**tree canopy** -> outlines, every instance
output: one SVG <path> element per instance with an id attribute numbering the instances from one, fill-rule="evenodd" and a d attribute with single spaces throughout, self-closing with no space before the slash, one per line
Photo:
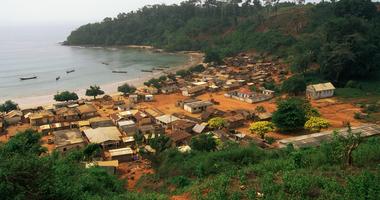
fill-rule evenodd
<path id="1" fill-rule="evenodd" d="M 65 91 L 60 93 L 59 93 L 55 95 L 54 96 L 54 100 L 57 101 L 63 102 L 64 101 L 78 100 L 79 98 L 77 94 L 73 92 Z"/>
<path id="2" fill-rule="evenodd" d="M 271 122 L 265 121 L 261 121 L 259 122 L 255 122 L 250 125 L 249 130 L 250 132 L 255 133 L 261 137 L 263 140 L 264 138 L 266 133 L 270 132 L 275 130 L 275 127 L 273 123 Z"/>
<path id="3" fill-rule="evenodd" d="M 158 5 L 146 6 L 137 11 L 128 13 L 121 13 L 113 18 L 106 18 L 102 22 L 84 25 L 72 32 L 65 43 L 71 45 L 126 45 L 130 44 L 151 45 L 171 51 L 186 50 L 199 50 L 205 52 L 205 62 L 212 62 L 220 64 L 226 56 L 232 56 L 245 51 L 255 50 L 259 53 L 267 53 L 282 57 L 289 61 L 293 70 L 299 73 L 315 71 L 317 76 L 343 86 L 349 80 L 354 80 L 367 77 L 380 66 L 380 37 L 380 31 L 379 26 L 380 16 L 376 9 L 376 4 L 370 0 L 343 0 L 330 2 L 322 1 L 315 5 L 304 5 L 302 0 L 297 4 L 287 2 L 271 1 L 266 1 L 264 7 L 257 1 L 223 1 L 219 0 L 205 1 L 197 1 L 189 0 L 176 5 Z M 187 74 L 181 72 L 181 76 Z"/>
<path id="4" fill-rule="evenodd" d="M 282 83 L 282 88 L 281 86 L 282 91 L 293 95 L 297 95 L 301 93 L 305 92 L 306 88 L 306 83 L 303 77 L 299 75 L 295 75 L 286 80 Z"/>
<path id="5" fill-rule="evenodd" d="M 18 109 L 18 104 L 10 100 L 5 101 L 3 104 L 0 104 L 0 112 L 10 112 L 10 111 Z"/>
<path id="6" fill-rule="evenodd" d="M 224 118 L 218 117 L 213 117 L 215 118 L 211 118 L 208 122 L 209 127 L 214 129 L 218 129 L 225 128 L 227 126 L 227 122 Z"/>
<path id="7" fill-rule="evenodd" d="M 192 149 L 199 151 L 211 151 L 216 150 L 217 145 L 216 141 L 213 136 L 213 134 L 202 134 L 197 137 L 193 137 L 191 141 L 191 145 L 190 145 Z"/>
<path id="8" fill-rule="evenodd" d="M 306 116 L 305 106 L 305 102 L 303 100 L 296 98 L 289 98 L 291 99 L 282 100 L 277 103 L 277 110 L 273 113 L 272 120 L 276 127 L 284 131 L 288 131 L 303 128 L 304 125 L 307 119 Z"/>
<path id="9" fill-rule="evenodd" d="M 105 94 L 104 93 L 104 91 L 100 89 L 100 87 L 95 85 L 94 86 L 90 86 L 90 88 L 86 90 L 86 96 L 90 96 L 94 98 L 95 100 L 97 96 Z"/>
<path id="10" fill-rule="evenodd" d="M 136 91 L 136 87 L 130 85 L 126 83 L 118 87 L 118 92 L 120 92 L 124 94 L 125 95 L 134 93 Z"/>
<path id="11" fill-rule="evenodd" d="M 330 126 L 329 122 L 325 119 L 318 117 L 312 117 L 307 121 L 306 122 L 304 126 L 306 130 L 307 129 L 313 132 L 318 132 L 322 129 L 324 128 L 328 128 Z"/>

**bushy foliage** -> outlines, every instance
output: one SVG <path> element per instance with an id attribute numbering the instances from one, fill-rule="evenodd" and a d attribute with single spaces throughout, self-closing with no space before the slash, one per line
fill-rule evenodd
<path id="1" fill-rule="evenodd" d="M 73 92 L 66 91 L 59 93 L 55 95 L 54 96 L 54 100 L 57 101 L 63 102 L 64 101 L 78 100 L 79 99 L 78 95 L 74 92 Z"/>
<path id="2" fill-rule="evenodd" d="M 255 133 L 261 137 L 263 140 L 264 138 L 266 133 L 270 132 L 275 130 L 275 127 L 273 123 L 271 122 L 265 121 L 261 121 L 259 122 L 255 122 L 250 125 L 249 130 L 250 132 Z"/>
<path id="3" fill-rule="evenodd" d="M 0 104 L 0 112 L 10 112 L 10 111 L 18 109 L 18 104 L 17 104 L 14 102 L 10 100 L 5 101 L 3 104 Z"/>
<path id="4" fill-rule="evenodd" d="M 318 132 L 322 129 L 324 128 L 328 128 L 330 126 L 329 122 L 325 119 L 318 117 L 312 117 L 305 123 L 304 128 L 312 132 Z"/>
<path id="5" fill-rule="evenodd" d="M 92 86 L 90 86 L 90 88 L 86 90 L 86 91 L 85 95 L 88 96 L 90 96 L 94 98 L 95 100 L 97 96 L 105 94 L 104 93 L 104 91 L 100 89 L 100 87 L 96 85 Z"/>
<path id="6" fill-rule="evenodd" d="M 149 145 L 159 153 L 162 152 L 167 149 L 171 146 L 171 142 L 170 138 L 164 135 L 160 135 L 160 136 L 153 138 L 149 140 Z"/>
<path id="7" fill-rule="evenodd" d="M 290 94 L 295 95 L 305 92 L 306 88 L 306 83 L 303 76 L 297 75 L 295 75 L 291 77 L 283 82 L 282 85 L 281 89 L 282 91 Z"/>
<path id="8" fill-rule="evenodd" d="M 200 50 L 205 52 L 205 62 L 212 62 L 220 64 L 226 56 L 232 56 L 244 51 L 255 50 L 259 52 L 279 55 L 289 60 L 293 71 L 300 73 L 304 73 L 318 68 L 318 77 L 332 81 L 342 86 L 349 80 L 354 80 L 366 77 L 377 68 L 380 62 L 379 50 L 380 46 L 379 16 L 375 4 L 369 0 L 344 0 L 330 3 L 324 1 L 316 5 L 299 5 L 285 2 L 281 3 L 268 1 L 265 9 L 255 1 L 216 1 L 186 1 L 178 5 L 159 5 L 147 6 L 135 12 L 123 13 L 114 18 L 106 18 L 102 22 L 85 25 L 72 32 L 65 43 L 72 45 L 126 45 L 130 44 L 151 45 L 173 51 L 184 50 Z"/>
<path id="9" fill-rule="evenodd" d="M 202 134 L 197 137 L 193 137 L 191 140 L 191 141 L 190 145 L 193 150 L 202 151 L 211 151 L 216 150 L 217 144 L 215 139 L 213 136 L 213 134 Z"/>
<path id="10" fill-rule="evenodd" d="M 288 131 L 303 128 L 304 125 L 307 119 L 306 116 L 305 103 L 303 100 L 295 98 L 290 98 L 290 99 L 279 101 L 277 105 L 277 109 L 273 114 L 272 120 L 276 127 L 284 131 Z"/>
<path id="11" fill-rule="evenodd" d="M 219 117 L 215 117 L 211 119 L 208 122 L 208 126 L 211 128 L 215 129 L 219 129 L 223 128 L 227 126 L 227 121 L 223 118 Z"/>
<path id="12" fill-rule="evenodd" d="M 136 87 L 130 85 L 126 83 L 118 87 L 118 92 L 120 92 L 124 94 L 124 95 L 129 94 L 131 94 L 135 92 L 136 91 Z"/>

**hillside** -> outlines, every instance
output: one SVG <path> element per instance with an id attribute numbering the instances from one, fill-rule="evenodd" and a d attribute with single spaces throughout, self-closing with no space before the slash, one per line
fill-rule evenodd
<path id="1" fill-rule="evenodd" d="M 339 86 L 343 86 L 350 80 L 357 80 L 364 79 L 380 67 L 380 17 L 375 4 L 368 0 L 344 0 L 334 3 L 325 3 L 301 5 L 290 3 L 284 3 L 262 6 L 259 2 L 238 4 L 234 1 L 207 1 L 201 4 L 197 1 L 186 1 L 178 5 L 159 5 L 147 6 L 135 12 L 119 14 L 116 18 L 106 18 L 101 23 L 87 24 L 72 32 L 64 44 L 69 45 L 150 45 L 170 51 L 187 50 L 196 50 L 206 52 L 206 62 L 212 62 L 220 63 L 224 57 L 232 56 L 245 51 L 255 50 L 263 56 L 270 54 L 283 58 L 289 63 L 294 73 L 312 73 L 314 77 L 331 81 Z M 310 66 L 318 66 L 317 70 Z"/>

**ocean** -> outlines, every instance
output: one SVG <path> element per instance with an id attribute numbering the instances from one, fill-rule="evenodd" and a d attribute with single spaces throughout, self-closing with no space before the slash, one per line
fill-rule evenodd
<path id="1" fill-rule="evenodd" d="M 172 67 L 184 64 L 189 60 L 188 56 L 181 54 L 159 53 L 140 49 L 120 48 L 108 48 L 72 47 L 59 45 L 59 42 L 63 42 L 67 36 L 74 27 L 6 27 L 0 28 L 0 102 L 10 99 L 20 99 L 26 97 L 39 96 L 51 94 L 66 90 L 75 91 L 86 88 L 95 84 L 100 86 L 113 83 L 140 79 L 149 76 L 153 76 L 148 73 L 141 72 L 142 69 L 152 69 L 153 67 L 164 66 Z M 21 81 L 20 77 L 29 77 L 37 75 L 37 79 Z M 127 74 L 118 74 L 112 73 L 112 70 L 120 70 L 127 71 Z M 66 70 L 75 70 L 75 72 L 67 74 Z M 61 78 L 56 82 L 57 76 Z"/>

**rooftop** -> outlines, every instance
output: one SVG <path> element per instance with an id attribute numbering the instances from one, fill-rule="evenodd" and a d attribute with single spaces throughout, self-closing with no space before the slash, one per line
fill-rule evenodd
<path id="1" fill-rule="evenodd" d="M 84 142 L 84 138 L 83 140 L 81 133 L 78 129 L 71 129 L 69 130 L 65 130 L 57 131 L 53 132 L 54 138 L 55 138 L 54 142 L 57 147 L 73 144 L 83 143 Z"/>
<path id="2" fill-rule="evenodd" d="M 23 115 L 23 113 L 21 111 L 17 110 L 13 110 L 9 112 L 5 115 L 6 118 L 10 118 L 17 117 L 17 116 L 22 117 Z"/>
<path id="3" fill-rule="evenodd" d="M 335 88 L 331 82 L 327 82 L 329 83 L 324 83 L 312 85 L 308 86 L 311 87 L 316 91 L 321 91 L 330 90 L 334 90 Z"/>
<path id="4" fill-rule="evenodd" d="M 172 115 L 166 114 L 168 115 L 164 115 L 157 117 L 156 116 L 156 120 L 160 121 L 161 122 L 167 124 L 178 120 L 180 119 Z"/>
<path id="5" fill-rule="evenodd" d="M 121 134 L 117 128 L 112 126 L 113 127 L 102 127 L 94 129 L 88 129 L 84 130 L 84 132 L 86 136 L 91 143 L 102 143 L 108 141 L 116 141 L 120 140 Z"/>
<path id="6" fill-rule="evenodd" d="M 171 138 L 172 141 L 176 142 L 180 141 L 185 140 L 191 137 L 191 134 L 188 133 L 183 131 L 176 131 L 172 132 L 173 133 L 166 135 L 170 138 Z"/>
<path id="7" fill-rule="evenodd" d="M 211 106 L 214 104 L 209 101 L 195 101 L 197 102 L 186 103 L 185 105 L 192 108 L 200 107 L 205 106 Z"/>
<path id="8" fill-rule="evenodd" d="M 131 148 L 127 147 L 126 148 L 122 148 L 118 149 L 109 150 L 109 152 L 111 156 L 112 157 L 116 156 L 129 155 L 133 154 L 133 150 Z"/>
<path id="9" fill-rule="evenodd" d="M 319 146 L 322 142 L 331 140 L 333 136 L 333 131 L 329 130 L 331 131 L 326 131 L 312 134 L 295 137 L 287 138 L 289 139 L 284 139 L 279 141 L 280 147 L 285 147 L 289 144 L 294 144 L 292 145 L 296 148 L 310 147 Z M 362 138 L 363 137 L 368 137 L 376 135 L 380 135 L 380 126 L 375 124 L 367 124 L 362 126 L 356 127 L 352 127 L 352 132 L 355 133 L 361 133 Z M 343 134 L 343 135 L 347 133 L 347 128 L 343 128 L 338 130 L 338 134 Z"/>
<path id="10" fill-rule="evenodd" d="M 125 117 L 132 116 L 139 112 L 140 111 L 133 109 L 135 110 L 131 110 L 120 112 L 119 114 L 120 116 Z"/>
<path id="11" fill-rule="evenodd" d="M 54 114 L 52 112 L 45 110 L 41 110 L 43 111 L 38 111 L 40 112 L 33 113 L 29 115 L 29 119 L 39 119 L 43 118 L 54 117 Z"/>
<path id="12" fill-rule="evenodd" d="M 191 128 L 195 126 L 195 124 L 197 123 L 186 120 L 181 119 L 176 121 L 175 121 L 171 124 L 174 126 L 185 129 L 187 128 Z"/>
<path id="13" fill-rule="evenodd" d="M 120 127 L 127 126 L 131 126 L 135 125 L 135 122 L 131 120 L 122 120 L 124 121 L 119 121 L 118 124 Z"/>
<path id="14" fill-rule="evenodd" d="M 93 105 L 87 104 L 83 104 L 85 105 L 82 105 L 78 107 L 77 108 L 80 114 L 95 112 L 97 111 L 95 107 Z"/>

